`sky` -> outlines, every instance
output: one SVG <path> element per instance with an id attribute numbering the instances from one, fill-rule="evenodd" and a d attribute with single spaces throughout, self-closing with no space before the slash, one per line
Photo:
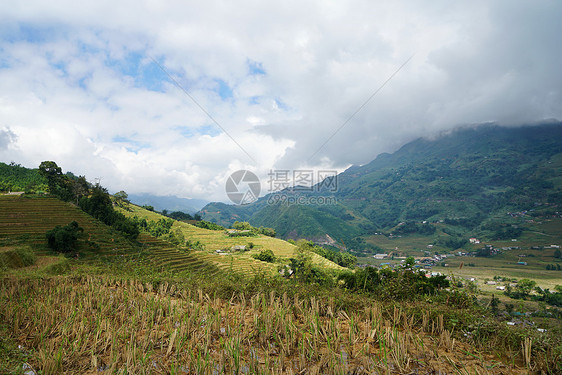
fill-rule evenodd
<path id="1" fill-rule="evenodd" d="M 44 160 L 53 160 L 66 171 L 98 180 L 110 190 L 225 201 L 226 178 L 233 172 L 244 168 L 258 175 L 266 192 L 269 172 L 283 170 L 344 170 L 351 165 L 368 163 L 381 152 L 392 152 L 417 137 L 432 137 L 457 127 L 487 122 L 513 126 L 562 117 L 562 50 L 560 46 L 562 2 L 558 1 L 327 1 L 163 1 L 159 0 L 111 1 L 32 0 L 15 2 L 0 1 L 0 160 L 35 168 Z"/>

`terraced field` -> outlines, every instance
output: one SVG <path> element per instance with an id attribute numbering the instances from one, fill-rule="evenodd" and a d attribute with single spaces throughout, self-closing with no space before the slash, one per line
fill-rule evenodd
<path id="1" fill-rule="evenodd" d="M 271 272 L 276 269 L 278 265 L 262 262 L 255 259 L 251 255 L 258 253 L 262 250 L 269 249 L 273 251 L 276 257 L 282 260 L 287 260 L 294 256 L 295 246 L 283 240 L 262 235 L 255 237 L 230 237 L 223 231 L 217 231 L 200 228 L 184 222 L 174 221 L 172 230 L 180 229 L 186 239 L 203 243 L 206 251 L 195 251 L 191 253 L 195 256 L 211 262 L 221 269 L 226 270 L 232 269 L 248 274 L 254 274 L 259 271 Z M 130 217 L 134 216 L 154 221 L 165 217 L 159 214 L 131 204 L 128 211 L 120 208 L 120 212 Z M 311 254 L 313 263 L 325 268 L 342 269 L 340 266 L 316 254 Z M 242 252 L 217 254 L 215 250 L 225 250 L 237 245 L 247 245 L 250 241 L 255 246 L 251 251 Z"/>
<path id="2" fill-rule="evenodd" d="M 58 225 L 64 225 L 76 220 L 84 230 L 88 240 L 94 242 L 99 245 L 99 250 L 95 250 L 96 253 L 106 256 L 127 256 L 137 253 L 138 249 L 129 241 L 124 238 L 116 231 L 85 213 L 74 205 L 50 197 L 32 196 L 14 196 L 0 195 L 0 248 L 3 246 L 8 247 L 21 244 L 45 244 L 45 232 Z M 211 275 L 218 273 L 219 269 L 203 257 L 181 252 L 170 244 L 146 234 L 141 234 L 138 239 L 141 246 L 149 255 L 149 261 L 158 268 L 175 271 L 202 270 Z M 38 255 L 49 256 L 48 249 L 38 245 Z"/>
<path id="3" fill-rule="evenodd" d="M 45 244 L 45 232 L 58 225 L 66 225 L 73 221 L 77 221 L 87 235 L 88 240 L 97 243 L 100 247 L 100 253 L 106 255 L 119 255 L 129 253 L 133 250 L 132 245 L 111 228 L 88 215 L 72 204 L 61 201 L 55 198 L 36 196 L 12 196 L 0 195 L 0 244 L 6 245 L 24 243 Z"/>
<path id="4" fill-rule="evenodd" d="M 271 249 L 280 259 L 287 259 L 293 256 L 295 246 L 285 241 L 265 236 L 233 238 L 222 232 L 202 229 L 189 224 L 175 221 L 172 230 L 179 228 L 187 239 L 199 241 L 205 245 L 206 250 L 186 252 L 179 249 L 167 242 L 143 233 L 137 239 L 149 256 L 149 261 L 159 269 L 179 272 L 189 270 L 201 270 L 211 275 L 215 274 L 221 270 L 241 272 L 251 276 L 259 272 L 274 272 L 278 266 L 256 260 L 250 256 L 264 249 Z M 51 197 L 41 196 L 14 196 L 0 195 L 0 246 L 11 246 L 25 243 L 41 245 L 45 243 L 45 232 L 58 225 L 65 225 L 74 220 L 83 228 L 88 240 L 99 245 L 98 253 L 105 256 L 127 256 L 137 253 L 138 249 L 116 231 L 85 213 L 74 205 Z M 156 220 L 164 216 L 131 205 L 131 211 L 120 210 L 127 215 L 144 217 L 150 220 Z M 249 242 L 253 242 L 255 247 L 251 251 L 233 254 L 216 254 L 215 249 L 229 249 L 235 245 L 245 245 Z M 328 268 L 342 268 L 337 265 L 313 253 L 313 262 Z M 45 247 L 39 246 L 38 255 L 50 255 Z"/>
<path id="5" fill-rule="evenodd" d="M 220 269 L 204 258 L 193 253 L 189 253 L 180 251 L 174 246 L 166 242 L 144 233 L 141 233 L 138 238 L 138 241 L 143 244 L 150 255 L 153 266 L 160 270 L 165 270 L 179 272 L 189 270 L 194 270 L 203 271 L 211 276 L 219 272 Z"/>

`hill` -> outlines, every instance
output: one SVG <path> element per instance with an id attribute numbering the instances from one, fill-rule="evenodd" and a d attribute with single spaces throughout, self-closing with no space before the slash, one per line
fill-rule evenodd
<path id="1" fill-rule="evenodd" d="M 230 236 L 225 230 L 213 230 L 197 227 L 189 223 L 173 220 L 171 232 L 180 232 L 184 238 L 192 243 L 199 243 L 201 250 L 190 251 L 192 255 L 203 259 L 226 271 L 233 270 L 251 275 L 260 271 L 271 272 L 276 271 L 278 265 L 285 262 L 294 257 L 296 246 L 283 240 L 262 235 L 235 237 Z M 118 210 L 129 217 L 135 217 L 150 221 L 167 220 L 166 216 L 157 213 L 132 204 Z M 316 254 L 310 254 L 313 264 L 329 269 L 340 270 L 344 268 Z M 253 256 L 264 250 L 271 250 L 277 259 L 278 263 L 269 263 L 257 260 Z M 236 247 L 245 249 L 241 251 L 231 251 Z"/>
<path id="2" fill-rule="evenodd" d="M 36 254 L 42 256 L 53 256 L 51 252 L 46 246 L 45 233 L 57 225 L 64 226 L 75 220 L 84 231 L 83 240 L 79 241 L 77 250 L 80 256 L 93 260 L 102 258 L 129 257 L 137 258 L 141 249 L 144 253 L 143 261 L 148 261 L 154 266 L 164 270 L 177 272 L 199 270 L 214 274 L 219 271 L 213 264 L 190 254 L 180 253 L 175 246 L 146 234 L 141 234 L 138 239 L 138 243 L 134 243 L 112 228 L 93 218 L 72 204 L 47 196 L 12 196 L 0 195 L 0 249 L 12 249 L 24 246 L 31 246 Z"/>
<path id="3" fill-rule="evenodd" d="M 489 124 L 456 130 L 434 139 L 418 139 L 405 145 L 393 154 L 382 154 L 366 165 L 351 167 L 337 177 L 337 192 L 331 193 L 318 187 L 313 194 L 286 190 L 282 193 L 293 196 L 324 196 L 336 198 L 337 204 L 317 205 L 296 205 L 268 204 L 269 195 L 248 206 L 233 206 L 213 202 L 200 210 L 203 218 L 226 225 L 236 220 L 246 220 L 253 224 L 273 227 L 282 238 L 308 238 L 328 244 L 332 239 L 340 246 L 359 252 L 378 249 L 366 239 L 378 232 L 403 234 L 434 231 L 433 223 L 444 223 L 451 235 L 445 233 L 436 241 L 451 249 L 460 247 L 454 241 L 473 235 L 488 235 L 498 223 L 495 218 L 509 213 L 532 210 L 541 211 L 556 211 L 562 204 L 562 123 L 507 128 Z M 409 222 L 408 233 L 400 233 L 399 226 Z M 432 226 L 421 226 L 425 221 Z"/>
<path id="4" fill-rule="evenodd" d="M 249 253 L 218 255 L 214 249 L 226 249 L 252 240 L 256 249 L 272 249 L 279 258 L 294 257 L 294 244 L 266 236 L 231 237 L 223 230 L 214 231 L 172 220 L 171 230 L 194 242 L 201 242 L 207 249 L 186 251 L 143 232 L 135 240 L 93 218 L 73 204 L 49 196 L 48 195 L 0 195 L 0 373 L 179 373 L 359 373 L 488 373 L 492 374 L 559 373 L 561 368 L 559 309 L 549 307 L 538 311 L 530 300 L 522 301 L 516 312 L 510 302 L 493 300 L 442 276 L 433 278 L 404 267 L 396 270 L 373 268 L 351 272 L 312 254 L 312 261 L 337 271 L 326 276 L 305 264 L 288 279 L 275 272 L 276 267 L 249 257 Z M 65 225 L 75 220 L 85 230 L 72 256 L 55 256 L 45 246 L 45 232 L 56 225 Z M 119 201 L 121 213 L 150 221 L 168 220 L 162 215 Z M 4 259 L 19 255 L 28 258 L 30 249 L 37 262 L 10 262 L 8 271 L 2 267 Z M 525 315 L 525 325 L 518 318 L 531 310 L 533 315 Z"/>
<path id="5" fill-rule="evenodd" d="M 140 206 L 146 206 L 144 205 L 153 206 L 158 211 L 162 212 L 163 210 L 172 211 L 179 211 L 193 214 L 197 212 L 207 204 L 209 203 L 208 201 L 197 199 L 180 198 L 175 196 L 160 196 L 146 193 L 144 194 L 129 194 L 128 199 L 133 203 Z"/>

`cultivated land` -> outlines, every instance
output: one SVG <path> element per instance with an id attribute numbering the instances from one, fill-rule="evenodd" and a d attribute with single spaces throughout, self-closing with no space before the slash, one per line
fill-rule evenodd
<path id="1" fill-rule="evenodd" d="M 296 247 L 290 243 L 283 240 L 262 235 L 254 237 L 231 237 L 223 230 L 218 231 L 205 229 L 183 222 L 175 221 L 172 227 L 172 231 L 180 229 L 186 239 L 193 242 L 200 241 L 205 247 L 205 251 L 192 251 L 193 256 L 201 258 L 214 264 L 218 267 L 225 270 L 231 269 L 248 274 L 254 274 L 258 272 L 275 272 L 278 265 L 264 262 L 255 259 L 251 256 L 265 249 L 271 249 L 280 262 L 288 261 L 294 254 Z M 148 220 L 156 221 L 167 217 L 132 204 L 128 204 L 127 209 L 117 208 L 120 212 L 130 217 L 136 216 Z M 316 254 L 311 254 L 313 263 L 329 269 L 342 270 L 342 267 Z M 255 246 L 247 251 L 218 254 L 215 250 L 229 250 L 234 246 L 244 246 L 251 242 Z"/>
<path id="2" fill-rule="evenodd" d="M 443 235 L 439 231 L 433 236 L 412 235 L 390 238 L 383 235 L 374 235 L 369 237 L 367 242 L 379 246 L 386 254 L 398 256 L 413 256 L 417 258 L 426 258 L 427 251 L 432 256 L 437 252 L 441 254 L 456 254 L 460 251 L 465 252 L 474 251 L 487 245 L 491 245 L 496 248 L 519 247 L 519 249 L 503 250 L 500 254 L 489 257 L 455 256 L 444 259 L 430 269 L 445 274 L 451 274 L 465 279 L 476 278 L 478 284 L 483 285 L 485 281 L 491 280 L 496 276 L 521 279 L 526 278 L 536 281 L 538 286 L 552 290 L 557 285 L 562 285 L 562 271 L 546 270 L 546 266 L 550 264 L 562 264 L 562 259 L 554 258 L 555 248 L 550 248 L 551 244 L 562 246 L 562 218 L 548 218 L 525 226 L 526 230 L 515 242 L 510 240 L 500 241 L 488 241 L 484 240 L 479 244 L 468 244 L 455 251 L 437 246 L 427 247 L 435 241 L 436 235 Z M 358 262 L 367 264 L 400 263 L 398 259 L 390 259 L 376 260 L 371 257 L 362 257 Z M 491 290 L 495 288 L 483 286 L 483 290 Z M 519 261 L 525 261 L 527 265 L 518 265 Z M 446 226 L 437 224 L 436 226 L 440 229 Z M 540 251 L 531 247 L 543 247 Z M 448 267 L 442 267 L 441 263 L 446 263 Z"/>
<path id="3" fill-rule="evenodd" d="M 176 223 L 188 239 L 204 241 L 210 251 L 182 252 L 165 242 L 145 234 L 140 235 L 137 243 L 129 242 L 118 233 L 69 204 L 49 197 L 0 197 L 0 252 L 14 252 L 24 247 L 31 250 L 36 259 L 32 265 L 0 270 L 0 373 L 24 373 L 24 363 L 39 374 L 102 374 L 106 373 L 187 374 L 247 373 L 266 374 L 409 374 L 413 373 L 502 374 L 555 373 L 560 370 L 560 328 L 553 327 L 543 334 L 534 327 L 510 327 L 473 306 L 471 299 L 460 294 L 426 297 L 406 302 L 377 300 L 374 295 L 352 293 L 338 287 L 329 288 L 268 277 L 258 273 L 254 278 L 249 271 L 242 275 L 220 266 L 211 246 L 229 246 L 253 242 L 260 248 L 269 248 L 279 256 L 292 256 L 292 245 L 270 237 L 229 238 L 225 234 Z M 66 258 L 49 253 L 45 245 L 45 231 L 75 220 L 85 229 L 80 258 Z M 255 260 L 235 255 L 232 262 L 250 260 Z M 137 209 L 136 214 L 154 215 Z"/>

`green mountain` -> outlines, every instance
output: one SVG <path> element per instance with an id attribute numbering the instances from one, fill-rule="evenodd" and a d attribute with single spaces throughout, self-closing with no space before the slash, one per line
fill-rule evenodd
<path id="1" fill-rule="evenodd" d="M 528 210 L 547 209 L 554 210 L 562 205 L 562 122 L 518 127 L 503 127 L 489 124 L 456 130 L 434 139 L 421 138 L 408 143 L 392 154 L 380 154 L 374 161 L 362 166 L 354 166 L 337 176 L 337 191 L 332 193 L 317 186 L 313 194 L 287 190 L 282 193 L 294 198 L 298 196 L 324 196 L 334 198 L 338 203 L 322 205 L 306 205 L 268 204 L 271 196 L 263 197 L 253 204 L 240 206 L 212 203 L 203 208 L 201 213 L 204 218 L 227 226 L 237 220 L 249 221 L 252 225 L 273 227 L 282 238 L 307 238 L 326 243 L 333 241 L 351 248 L 365 247 L 364 237 L 378 232 L 409 233 L 428 233 L 432 231 L 431 223 L 446 223 L 454 236 L 459 237 L 475 231 L 492 230 L 496 223 L 493 218 L 500 214 Z"/>

